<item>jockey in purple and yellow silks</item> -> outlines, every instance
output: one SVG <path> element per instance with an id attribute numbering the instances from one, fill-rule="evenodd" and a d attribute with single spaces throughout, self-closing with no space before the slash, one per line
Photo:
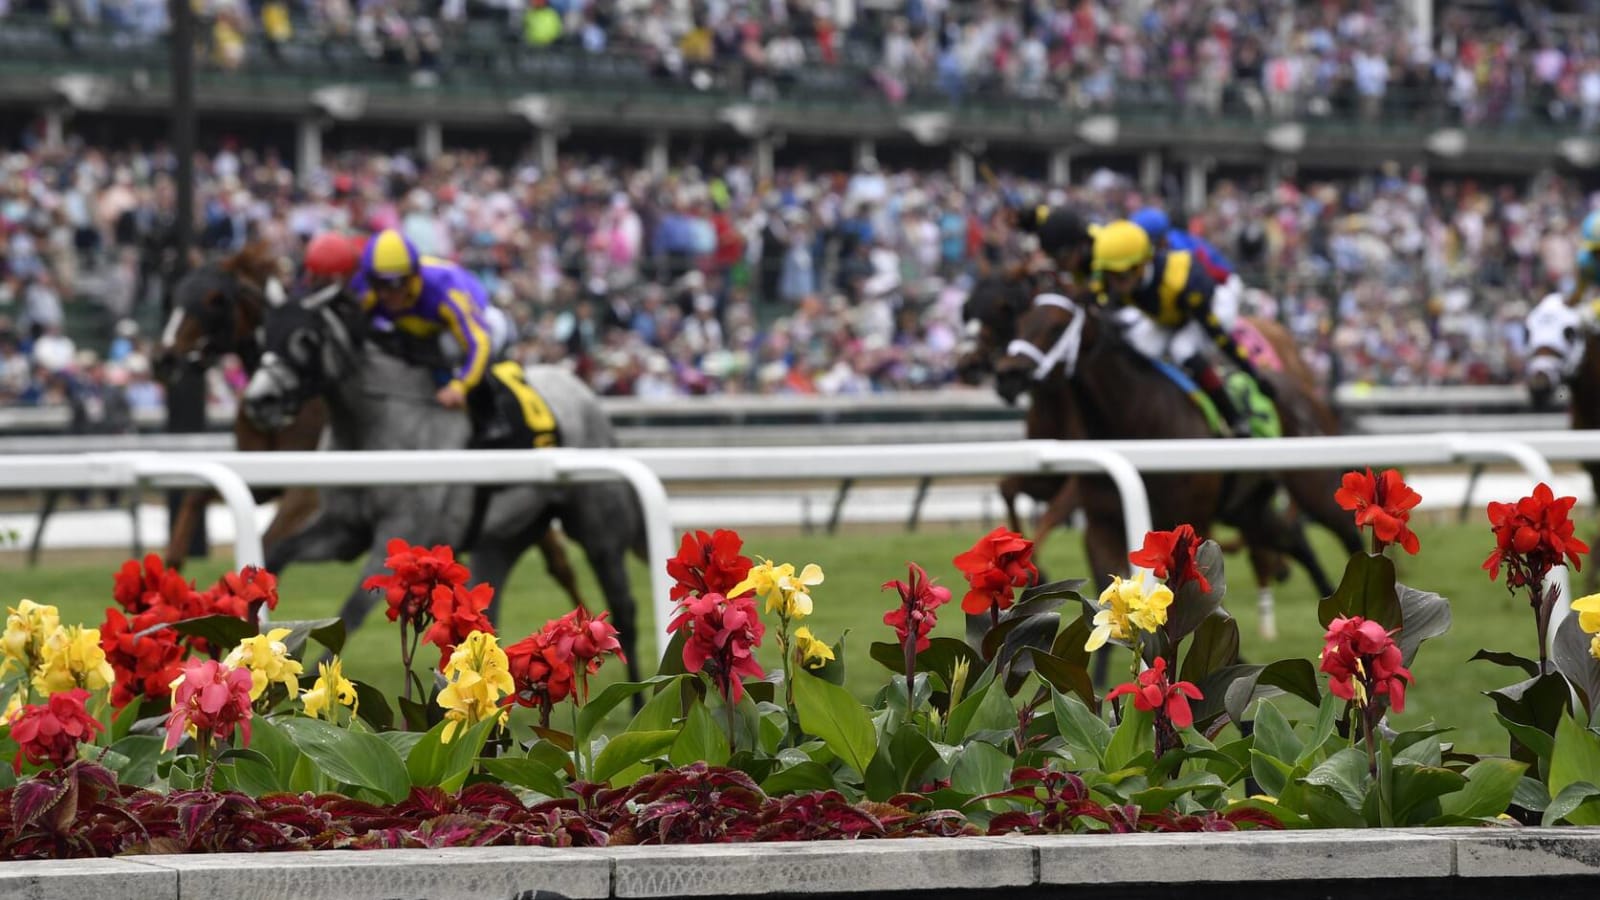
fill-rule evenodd
<path id="1" fill-rule="evenodd" d="M 367 244 L 359 269 L 351 283 L 351 292 L 360 299 L 363 309 L 381 326 L 388 325 L 415 337 L 432 338 L 447 330 L 460 346 L 464 359 L 454 371 L 452 379 L 438 391 L 436 398 L 443 407 L 458 408 L 464 405 L 468 394 L 484 380 L 496 351 L 495 318 L 485 289 L 475 276 L 448 261 L 420 255 L 414 245 L 398 230 L 390 229 L 379 233 Z"/>

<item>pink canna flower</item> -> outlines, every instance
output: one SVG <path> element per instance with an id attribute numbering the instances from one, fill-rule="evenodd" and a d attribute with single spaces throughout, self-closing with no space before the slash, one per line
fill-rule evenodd
<path id="1" fill-rule="evenodd" d="M 186 734 L 193 734 L 207 747 L 213 738 L 228 739 L 237 725 L 243 736 L 243 745 L 248 746 L 250 733 L 252 675 L 246 667 L 233 668 L 211 660 L 194 660 L 185 665 L 180 676 L 172 684 L 172 709 L 167 719 L 165 749 L 170 750 L 178 746 Z"/>

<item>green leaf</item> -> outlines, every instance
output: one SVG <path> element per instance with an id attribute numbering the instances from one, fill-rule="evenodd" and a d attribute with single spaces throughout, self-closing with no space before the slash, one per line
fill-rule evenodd
<path id="1" fill-rule="evenodd" d="M 1423 591 L 1398 583 L 1396 588 L 1403 626 L 1394 639 L 1401 652 L 1403 664 L 1410 666 L 1423 641 L 1445 634 L 1451 625 L 1451 614 L 1448 600 L 1436 593 Z"/>
<path id="2" fill-rule="evenodd" d="M 563 749 L 550 741 L 542 739 L 533 743 L 528 749 L 527 758 L 538 762 L 550 770 L 558 773 L 565 772 L 571 773 L 572 763 L 569 749 Z"/>
<path id="3" fill-rule="evenodd" d="M 1517 783 L 1512 800 L 1513 804 L 1525 810 L 1536 812 L 1542 812 L 1550 805 L 1551 799 L 1547 785 L 1543 782 L 1525 775 Z"/>
<path id="4" fill-rule="evenodd" d="M 1103 759 L 1112 737 L 1111 729 L 1100 716 L 1096 715 L 1077 697 L 1067 695 L 1059 691 L 1053 691 L 1052 701 L 1056 726 L 1061 735 L 1073 752 L 1076 769 L 1104 768 Z"/>
<path id="5" fill-rule="evenodd" d="M 845 686 L 845 664 L 846 656 L 845 641 L 850 629 L 846 629 L 840 636 L 837 642 L 830 647 L 833 653 L 833 659 L 825 661 L 822 666 L 811 670 L 825 681 L 841 686 Z"/>
<path id="6" fill-rule="evenodd" d="M 155 780 L 157 763 L 163 754 L 163 738 L 152 735 L 129 735 L 113 743 L 109 749 L 111 753 L 119 754 L 123 759 L 122 765 L 116 769 L 119 783 L 140 786 L 147 785 Z"/>
<path id="7" fill-rule="evenodd" d="M 1538 675 L 1538 666 L 1535 661 L 1511 652 L 1481 649 L 1468 660 L 1471 661 L 1483 660 L 1505 667 L 1522 669 L 1530 678 Z"/>
<path id="8" fill-rule="evenodd" d="M 508 785 L 532 790 L 551 798 L 561 799 L 565 794 L 565 787 L 561 776 L 538 760 L 512 757 L 514 758 L 480 759 L 479 764 L 487 774 Z"/>
<path id="9" fill-rule="evenodd" d="M 1440 814 L 1442 807 L 1440 798 L 1463 789 L 1468 781 L 1461 773 L 1440 767 L 1403 764 L 1396 763 L 1393 770 L 1394 796 L 1393 803 L 1394 825 L 1403 827 L 1422 824 Z"/>
<path id="10" fill-rule="evenodd" d="M 690 632 L 689 628 L 681 628 L 672 634 L 668 645 L 658 663 L 657 676 L 664 677 L 670 677 L 688 674 L 684 665 L 683 654 Z"/>
<path id="11" fill-rule="evenodd" d="M 675 766 L 684 766 L 699 761 L 715 766 L 725 765 L 730 757 L 730 746 L 723 726 L 718 724 L 703 702 L 696 701 L 691 707 L 680 731 L 670 745 L 669 761 Z"/>
<path id="12" fill-rule="evenodd" d="M 219 764 L 219 773 L 224 769 L 232 769 L 231 780 L 236 789 L 253 797 L 258 797 L 283 790 L 278 775 L 261 754 L 244 751 L 249 756 L 238 756 L 229 758 L 225 764 Z"/>
<path id="13" fill-rule="evenodd" d="M 1263 701 L 1257 708 L 1254 732 L 1254 750 L 1292 765 L 1297 761 L 1305 748 L 1287 720 L 1273 703 Z"/>
<path id="14" fill-rule="evenodd" d="M 1508 731 L 1514 742 L 1532 753 L 1538 764 L 1540 773 L 1547 775 L 1549 770 L 1549 762 L 1554 749 L 1554 737 L 1534 727 L 1513 722 L 1497 712 L 1493 714 L 1495 719 Z"/>
<path id="15" fill-rule="evenodd" d="M 1352 748 L 1347 748 L 1332 755 L 1325 761 L 1311 770 L 1303 779 L 1305 783 L 1330 788 L 1353 810 L 1359 810 L 1371 783 L 1367 757 L 1363 751 Z"/>
<path id="16" fill-rule="evenodd" d="M 929 648 L 917 654 L 915 659 L 917 670 L 937 674 L 945 686 L 949 687 L 957 661 L 966 660 L 969 668 L 969 688 L 972 681 L 984 667 L 984 661 L 972 647 L 962 640 L 943 637 L 931 638 Z M 905 675 L 904 652 L 898 643 L 876 642 L 870 645 L 869 651 L 872 658 L 896 674 Z"/>
<path id="17" fill-rule="evenodd" d="M 1136 709 L 1130 698 L 1125 707 L 1124 716 L 1113 734 L 1104 754 L 1104 771 L 1114 772 L 1122 769 L 1144 752 L 1152 750 L 1154 746 L 1154 722 L 1153 713 Z"/>
<path id="18" fill-rule="evenodd" d="M 1181 667 L 1180 681 L 1188 681 L 1197 685 L 1208 675 L 1237 662 L 1240 640 L 1237 621 L 1218 610 L 1202 620 L 1195 632 Z M 1185 583 L 1185 590 L 1189 589 L 1191 583 Z"/>
<path id="19" fill-rule="evenodd" d="M 217 614 L 186 619 L 170 624 L 171 629 L 177 633 L 205 639 L 211 646 L 225 652 L 238 644 L 247 638 L 255 636 L 258 632 L 256 624 L 247 620 L 232 616 Z"/>
<path id="20" fill-rule="evenodd" d="M 425 732 L 400 731 L 383 731 L 376 734 L 393 748 L 402 758 L 406 758 L 425 735 Z"/>
<path id="21" fill-rule="evenodd" d="M 1571 825 L 1593 824 L 1593 820 L 1600 818 L 1600 788 L 1587 781 L 1578 781 L 1566 785 L 1549 804 L 1543 814 L 1541 824 L 1547 826 L 1557 825 L 1564 821 Z"/>
<path id="22" fill-rule="evenodd" d="M 1267 795 L 1282 798 L 1290 784 L 1290 779 L 1296 769 L 1291 764 L 1258 750 L 1252 749 L 1250 764 L 1252 776 Z"/>
<path id="23" fill-rule="evenodd" d="M 403 719 L 408 730 L 424 733 L 442 720 L 442 713 L 436 706 L 404 697 L 399 697 L 397 701 Z"/>
<path id="24" fill-rule="evenodd" d="M 357 711 L 360 718 L 372 726 L 375 731 L 384 732 L 392 730 L 394 726 L 394 713 L 389 704 L 385 693 L 365 682 L 351 679 L 357 698 Z"/>
<path id="25" fill-rule="evenodd" d="M 1385 556 L 1359 552 L 1351 556 L 1340 583 L 1332 594 L 1320 602 L 1318 608 L 1319 623 L 1326 629 L 1335 618 L 1360 616 L 1378 622 L 1388 631 L 1402 625 L 1402 611 L 1396 590 L 1396 575 L 1393 562 Z"/>
<path id="26" fill-rule="evenodd" d="M 658 691 L 647 701 L 626 727 L 628 731 L 644 731 L 665 730 L 674 729 L 684 714 L 682 686 L 688 676 L 676 676 L 664 682 Z"/>
<path id="27" fill-rule="evenodd" d="M 918 786 L 918 780 L 927 769 L 940 758 L 932 743 L 914 727 L 901 727 L 895 732 L 888 745 L 888 755 L 896 774 L 896 791 L 909 791 Z"/>
<path id="28" fill-rule="evenodd" d="M 1577 688 L 1585 707 L 1591 713 L 1584 721 L 1593 722 L 1600 706 L 1600 663 L 1590 654 L 1592 635 L 1583 632 L 1579 624 L 1580 615 L 1568 615 L 1557 627 L 1553 643 L 1551 659 L 1558 671 Z"/>
<path id="29" fill-rule="evenodd" d="M 342 652 L 346 637 L 345 625 L 338 617 L 312 620 L 274 621 L 269 623 L 268 629 L 289 628 L 291 633 L 283 639 L 290 655 L 300 657 L 308 639 L 315 640 L 333 654 Z"/>
<path id="30" fill-rule="evenodd" d="M 1562 716 L 1556 730 L 1555 743 L 1550 766 L 1549 789 L 1556 797 L 1570 785 L 1595 779 L 1600 771 L 1600 737 L 1568 716 Z M 1600 825 L 1600 808 L 1586 806 L 1565 814 L 1566 818 L 1576 825 Z"/>
<path id="31" fill-rule="evenodd" d="M 978 795 L 1000 792 L 1007 788 L 1012 765 L 1011 757 L 994 746 L 983 743 L 975 743 L 966 747 L 956 761 L 951 774 L 951 789 L 967 794 Z"/>
<path id="32" fill-rule="evenodd" d="M 264 755 L 286 789 L 294 789 L 288 780 L 302 758 L 301 752 L 290 736 L 277 725 L 287 718 L 255 717 L 252 721 L 252 735 L 251 748 Z"/>
<path id="33" fill-rule="evenodd" d="M 807 733 L 822 739 L 832 752 L 864 776 L 866 769 L 877 749 L 877 733 L 867 712 L 846 689 L 822 680 L 802 670 L 795 673 L 794 698 L 802 729 Z"/>
<path id="34" fill-rule="evenodd" d="M 1185 637 L 1194 632 L 1220 610 L 1226 586 L 1222 551 L 1216 541 L 1206 540 L 1196 550 L 1195 559 L 1200 571 L 1205 572 L 1211 591 L 1202 592 L 1198 581 L 1186 581 L 1176 594 L 1168 612 L 1168 619 L 1163 628 L 1168 645 L 1175 647 Z"/>
<path id="35" fill-rule="evenodd" d="M 1224 705 L 1229 716 L 1235 722 L 1242 721 L 1247 708 L 1252 701 L 1286 692 L 1320 708 L 1321 693 L 1315 669 L 1310 661 L 1302 658 L 1277 660 L 1265 666 L 1232 667 L 1213 674 L 1213 678 L 1221 675 L 1225 683 Z M 1234 673 L 1229 684 L 1229 673 Z M 1197 712 L 1196 721 L 1201 721 Z"/>
<path id="36" fill-rule="evenodd" d="M 833 790 L 839 787 L 832 772 L 825 766 L 809 760 L 805 760 L 773 773 L 761 783 L 762 790 L 771 796 L 780 796 L 811 791 L 820 791 Z"/>
<path id="37" fill-rule="evenodd" d="M 454 793 L 463 785 L 486 741 L 489 734 L 498 724 L 498 718 L 493 716 L 464 729 L 458 723 L 442 722 L 427 732 L 406 757 L 405 766 L 412 783 L 419 787 L 437 786 L 448 793 Z M 451 740 L 445 744 L 443 731 L 452 724 L 456 724 Z"/>
<path id="38" fill-rule="evenodd" d="M 598 727 L 616 706 L 635 695 L 656 685 L 663 684 L 677 676 L 658 675 L 640 682 L 620 682 L 611 684 L 594 696 L 579 710 L 574 737 L 577 746 L 586 746 Z"/>
<path id="39" fill-rule="evenodd" d="M 1340 716 L 1346 705 L 1345 701 L 1330 695 L 1323 698 L 1310 738 L 1304 744 L 1304 748 L 1294 762 L 1298 765 L 1309 765 L 1315 762 L 1317 757 L 1333 735 Z"/>
<path id="40" fill-rule="evenodd" d="M 949 716 L 946 738 L 949 743 L 958 744 L 979 732 L 994 731 L 1010 731 L 1017 726 L 1017 712 L 1002 684 L 997 681 L 964 699 Z"/>
<path id="41" fill-rule="evenodd" d="M 1506 759 L 1489 758 L 1481 760 L 1467 768 L 1464 773 L 1468 784 L 1463 788 L 1440 799 L 1443 814 L 1465 818 L 1493 818 L 1506 811 L 1512 801 L 1516 788 L 1527 768 L 1525 764 Z"/>
<path id="42" fill-rule="evenodd" d="M 136 698 L 113 715 L 110 732 L 110 736 L 113 742 L 121 739 L 129 734 L 133 726 L 139 719 L 140 710 L 143 704 L 143 698 Z"/>
<path id="43" fill-rule="evenodd" d="M 1134 792 L 1129 798 L 1142 809 L 1155 810 L 1167 809 L 1180 798 L 1191 796 L 1203 804 L 1225 791 L 1227 786 L 1220 778 L 1208 772 L 1190 772 L 1165 784 Z"/>
<path id="44" fill-rule="evenodd" d="M 595 759 L 591 779 L 596 782 L 608 782 L 622 770 L 664 754 L 679 736 L 679 732 L 671 730 L 655 731 L 629 731 L 618 735 L 610 740 Z M 722 763 L 709 763 L 716 766 Z M 704 709 L 697 704 L 697 709 Z"/>
<path id="45" fill-rule="evenodd" d="M 321 721 L 300 717 L 281 719 L 278 724 L 292 742 L 320 771 L 336 781 L 370 789 L 393 803 L 403 800 L 409 793 L 411 785 L 405 762 L 391 746 L 377 736 L 336 727 Z"/>
<path id="46" fill-rule="evenodd" d="M 1045 651 L 1035 649 L 1030 651 L 1034 670 L 1044 681 L 1060 692 L 1069 692 L 1078 696 L 1086 704 L 1097 703 L 1092 679 L 1086 667 L 1076 662 L 1058 657 Z"/>

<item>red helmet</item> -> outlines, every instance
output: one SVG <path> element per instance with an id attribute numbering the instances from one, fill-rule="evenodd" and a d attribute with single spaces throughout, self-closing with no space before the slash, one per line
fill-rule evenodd
<path id="1" fill-rule="evenodd" d="M 361 246 L 357 239 L 334 232 L 324 232 L 313 238 L 307 246 L 304 263 L 307 273 L 314 275 L 342 278 L 348 277 L 354 273 L 360 262 Z"/>

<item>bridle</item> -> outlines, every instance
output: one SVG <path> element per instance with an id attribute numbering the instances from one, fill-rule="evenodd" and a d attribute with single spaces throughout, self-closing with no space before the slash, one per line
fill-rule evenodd
<path id="1" fill-rule="evenodd" d="M 1066 311 L 1070 316 L 1068 323 L 1048 350 L 1042 350 L 1031 342 L 1019 338 L 1011 340 L 1006 349 L 1007 355 L 1021 356 L 1035 363 L 1032 378 L 1036 381 L 1045 381 L 1058 366 L 1062 368 L 1066 378 L 1070 380 L 1076 373 L 1084 326 L 1088 313 L 1068 298 L 1058 293 L 1044 293 L 1034 297 L 1033 307 L 1053 307 Z"/>

